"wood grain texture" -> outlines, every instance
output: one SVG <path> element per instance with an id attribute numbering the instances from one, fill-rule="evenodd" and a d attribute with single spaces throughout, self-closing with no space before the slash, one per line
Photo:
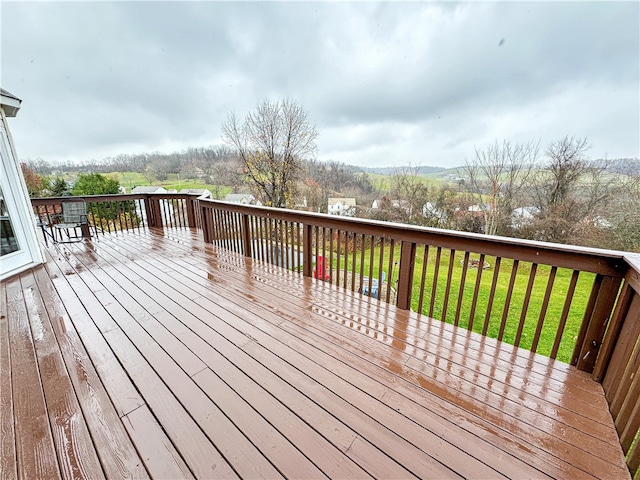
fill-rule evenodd
<path id="1" fill-rule="evenodd" d="M 47 411 L 58 458 L 58 462 L 63 478 L 94 479 L 105 478 L 72 383 L 63 360 L 62 354 L 43 301 L 43 297 L 37 287 L 34 276 L 30 271 L 21 275 L 21 287 L 24 297 L 32 333 Z"/>
<path id="2" fill-rule="evenodd" d="M 127 373 L 156 417 L 160 419 L 168 435 L 178 447 L 181 455 L 196 476 L 206 478 L 230 478 L 237 476 L 180 404 L 171 391 L 111 317 L 95 295 L 77 275 L 65 275 L 64 279 L 71 283 L 74 293 L 88 311 L 93 322 L 88 322 L 84 325 L 75 327 L 79 329 L 95 322 L 104 327 L 109 324 L 108 319 L 115 325 L 102 333 L 102 335 Z M 61 256 L 54 259 L 64 269 L 69 268 Z"/>
<path id="3" fill-rule="evenodd" d="M 54 332 L 57 337 L 70 380 L 73 384 L 79 403 L 82 407 L 85 418 L 106 476 L 110 478 L 147 478 L 148 476 L 141 460 L 127 434 L 120 420 L 116 409 L 101 379 L 85 349 L 85 344 L 88 348 L 95 343 L 91 339 L 91 323 L 86 312 L 78 303 L 78 298 L 62 288 L 66 281 L 66 277 L 56 277 L 58 287 L 61 293 L 56 290 L 46 274 L 43 266 L 35 270 L 36 280 L 41 294 L 50 301 L 46 303 Z M 47 265 L 50 274 L 56 275 L 54 262 L 50 261 Z M 115 388 L 116 393 L 129 392 L 130 388 Z M 112 381 L 116 376 L 109 376 L 107 381 Z M 87 340 L 83 346 L 82 340 Z"/>
<path id="4" fill-rule="evenodd" d="M 160 479 L 165 478 L 187 479 L 194 478 L 193 474 L 188 467 L 147 406 L 143 405 L 123 417 L 122 421 L 137 449 L 151 477 Z"/>
<path id="5" fill-rule="evenodd" d="M 37 478 L 61 478 L 46 408 L 29 322 L 23 296 L 18 277 L 13 277 L 7 283 L 7 309 L 9 321 L 9 332 L 15 433 L 16 439 L 16 455 L 18 467 L 18 478 L 30 479 Z"/>
<path id="6" fill-rule="evenodd" d="M 0 286 L 0 479 L 5 480 L 16 478 L 17 474 L 14 422 L 12 387 L 12 374 L 9 339 L 9 324 L 7 308 L 6 284 L 4 281 Z"/>

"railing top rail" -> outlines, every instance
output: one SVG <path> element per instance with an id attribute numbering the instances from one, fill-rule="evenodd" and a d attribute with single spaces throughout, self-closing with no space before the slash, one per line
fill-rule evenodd
<path id="1" fill-rule="evenodd" d="M 98 195 L 83 195 L 81 198 L 88 202 L 109 201 L 122 201 L 149 198 L 168 198 L 199 198 L 199 194 L 189 193 L 154 193 L 146 194 L 120 194 Z M 75 197 L 72 196 L 63 196 L 61 197 L 50 197 L 32 198 L 31 202 L 33 206 L 49 205 L 54 204 L 61 204 L 59 203 Z"/>
<path id="2" fill-rule="evenodd" d="M 636 292 L 640 293 L 640 254 L 627 253 L 624 255 L 624 259 L 629 267 L 629 269 L 625 275 L 625 279 L 629 284 Z"/>
<path id="3" fill-rule="evenodd" d="M 535 241 L 440 229 L 357 218 L 335 216 L 326 214 L 249 205 L 207 199 L 200 202 L 201 207 L 216 207 L 240 213 L 267 217 L 282 220 L 313 224 L 318 226 L 374 235 L 391 237 L 397 240 L 420 243 L 466 251 L 515 259 L 617 277 L 623 277 L 630 266 L 627 260 L 631 254 L 625 252 Z"/>
<path id="4" fill-rule="evenodd" d="M 122 201 L 146 198 L 148 196 L 144 194 L 117 194 L 113 195 L 83 195 L 79 197 L 70 196 L 56 197 L 52 197 L 32 198 L 31 202 L 33 206 L 38 206 L 55 204 L 59 204 L 64 201 L 68 201 L 74 198 L 82 198 L 85 202 L 106 201 Z"/>

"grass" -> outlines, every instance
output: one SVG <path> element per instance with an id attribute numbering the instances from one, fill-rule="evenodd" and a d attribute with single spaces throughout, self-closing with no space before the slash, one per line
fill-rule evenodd
<path id="1" fill-rule="evenodd" d="M 393 182 L 393 176 L 389 175 L 377 174 L 368 174 L 368 177 L 371 183 L 378 192 L 383 193 L 389 192 L 391 190 Z M 428 186 L 433 185 L 438 185 L 442 184 L 442 179 L 436 178 L 421 174 L 416 177 L 418 181 Z"/>
<path id="2" fill-rule="evenodd" d="M 509 285 L 514 261 L 502 258 L 492 307 L 488 318 L 486 336 L 498 339 L 503 317 L 506 312 L 503 341 L 514 345 L 521 318 L 523 322 L 520 346 L 531 350 L 543 304 L 551 267 L 542 265 L 537 267 L 526 314 L 522 315 L 532 264 L 527 262 L 519 262 L 510 301 L 507 308 Z M 435 295 L 431 296 L 435 276 L 436 248 L 429 250 L 424 286 L 422 313 L 454 324 L 462 280 L 464 252 L 454 252 L 448 300 L 445 296 L 451 258 L 451 250 L 442 249 Z M 551 354 L 573 270 L 559 268 L 556 273 L 536 351 L 547 356 Z M 558 360 L 569 364 L 594 280 L 594 274 L 580 273 L 557 355 Z M 486 257 L 485 261 L 491 265 L 490 269 L 482 271 L 481 281 L 471 330 L 481 333 L 484 327 L 496 262 L 495 257 Z M 468 267 L 460 304 L 458 324 L 464 328 L 468 328 L 477 276 L 480 270 Z M 416 254 L 411 309 L 418 312 L 424 254 L 424 247 L 419 245 Z M 384 248 L 383 268 L 392 287 L 396 288 L 400 255 L 400 245 L 395 246 L 391 271 L 389 265 L 390 246 Z M 358 249 L 354 266 L 351 252 L 347 257 L 347 270 L 368 276 L 370 271 L 370 259 L 371 247 L 366 246 L 363 263 Z M 380 248 L 377 244 L 374 251 L 373 277 L 378 278 Z M 337 260 L 335 252 L 332 267 L 344 270 L 344 243 L 341 258 Z M 444 311 L 445 299 L 447 303 L 446 316 Z M 479 255 L 473 255 L 469 258 L 479 259 Z M 329 256 L 327 244 L 327 261 Z"/>

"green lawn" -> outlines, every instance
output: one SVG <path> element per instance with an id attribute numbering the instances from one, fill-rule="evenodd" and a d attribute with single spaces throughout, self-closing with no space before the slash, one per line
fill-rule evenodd
<path id="1" fill-rule="evenodd" d="M 536 352 L 550 356 L 573 270 L 558 269 L 556 275 Z M 570 362 L 573 349 L 595 276 L 583 272 L 579 277 L 557 356 L 563 362 Z M 551 267 L 538 265 L 522 331 L 520 346 L 527 349 L 531 348 L 542 307 Z M 513 344 L 520 321 L 532 267 L 532 263 L 520 262 L 517 271 L 507 314 L 503 337 L 503 341 Z M 495 294 L 487 328 L 487 336 L 494 338 L 498 337 L 508 293 L 513 261 L 502 258 Z M 490 268 L 482 273 L 472 331 L 482 332 L 484 326 L 496 261 L 495 257 L 486 257 L 485 261 L 490 264 Z M 452 251 L 443 248 L 441 257 L 435 294 L 433 301 L 433 318 L 443 319 L 446 287 Z M 454 323 L 462 279 L 464 252 L 455 252 L 446 315 L 447 323 Z M 459 326 L 468 327 L 478 269 L 468 268 L 463 290 L 459 319 Z M 429 252 L 423 297 L 422 313 L 429 315 L 432 299 L 432 288 L 435 275 L 436 249 L 432 248 Z M 418 246 L 416 257 L 412 296 L 412 310 L 418 311 L 424 252 L 424 246 Z M 390 246 L 384 248 L 384 271 L 393 288 L 397 288 L 400 246 L 396 245 L 394 251 L 391 276 L 389 270 Z M 368 276 L 371 250 L 367 246 L 362 265 L 360 252 L 356 253 L 355 270 L 350 252 L 347 261 L 347 270 Z M 376 245 L 374 253 L 373 277 L 378 277 L 380 247 Z M 344 270 L 344 256 L 338 261 L 334 253 L 333 268 Z M 479 259 L 477 253 L 470 258 Z M 327 246 L 327 260 L 329 255 Z"/>
<path id="2" fill-rule="evenodd" d="M 377 191 L 382 193 L 386 193 L 390 191 L 392 187 L 393 177 L 392 175 L 373 174 L 368 174 L 368 178 L 373 186 Z M 431 177 L 426 175 L 417 175 L 418 180 L 422 183 L 426 185 L 438 185 L 442 184 L 442 179 L 438 178 Z"/>

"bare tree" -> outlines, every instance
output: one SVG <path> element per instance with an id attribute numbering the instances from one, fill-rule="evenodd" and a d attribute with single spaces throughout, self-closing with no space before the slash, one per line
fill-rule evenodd
<path id="1" fill-rule="evenodd" d="M 307 112 L 298 104 L 290 100 L 274 101 L 264 100 L 241 121 L 232 112 L 222 126 L 223 140 L 238 151 L 239 158 L 247 176 L 252 182 L 252 186 L 265 205 L 277 207 L 293 206 L 296 188 L 302 172 L 302 158 L 314 156 L 316 151 L 315 139 L 319 136 L 316 127 L 309 123 Z"/>
<path id="2" fill-rule="evenodd" d="M 609 199 L 604 210 L 603 217 L 606 230 L 606 243 L 597 246 L 635 252 L 640 252 L 640 160 L 626 160 L 627 167 L 622 171 L 617 173 L 616 177 L 618 181 L 613 188 Z"/>
<path id="3" fill-rule="evenodd" d="M 613 199 L 613 192 L 621 190 L 616 184 L 619 179 L 609 173 L 610 162 L 606 160 L 592 161 L 586 158 L 585 153 L 590 148 L 586 139 L 567 136 L 550 144 L 546 153 L 548 161 L 537 173 L 532 187 L 539 214 L 530 227 L 530 238 L 554 242 L 606 247 L 613 247 L 611 231 L 612 226 L 610 204 Z"/>
<path id="4" fill-rule="evenodd" d="M 392 205 L 398 212 L 400 220 L 405 223 L 423 223 L 422 209 L 427 197 L 427 189 L 419 174 L 420 170 L 420 165 L 409 165 L 407 166 L 395 168 L 391 178 L 391 194 L 397 199 L 395 206 L 392 202 Z"/>
<path id="5" fill-rule="evenodd" d="M 585 139 L 566 136 L 564 138 L 550 144 L 546 151 L 549 160 L 544 169 L 545 181 L 539 182 L 538 195 L 540 206 L 545 210 L 551 210 L 570 201 L 575 197 L 576 187 L 581 176 L 589 169 L 584 155 L 590 147 Z"/>
<path id="6" fill-rule="evenodd" d="M 491 235 L 510 233 L 510 222 L 511 214 L 519 199 L 519 195 L 530 180 L 534 165 L 538 157 L 540 142 L 515 143 L 505 140 L 501 143 L 497 142 L 483 149 L 475 148 L 475 157 L 473 161 L 467 161 L 464 168 L 468 181 L 467 185 L 483 215 L 484 223 L 484 232 Z"/>

